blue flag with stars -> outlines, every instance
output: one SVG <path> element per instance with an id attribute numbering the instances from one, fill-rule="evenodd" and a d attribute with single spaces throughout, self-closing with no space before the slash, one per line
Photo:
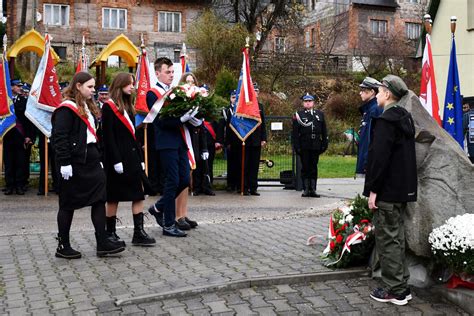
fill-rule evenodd
<path id="1" fill-rule="evenodd" d="M 464 134 L 463 136 L 463 123 L 462 102 L 457 64 L 456 53 L 455 39 L 453 34 L 448 73 L 448 77 L 446 91 L 444 112 L 443 115 L 443 127 L 460 145 L 463 149 Z"/>

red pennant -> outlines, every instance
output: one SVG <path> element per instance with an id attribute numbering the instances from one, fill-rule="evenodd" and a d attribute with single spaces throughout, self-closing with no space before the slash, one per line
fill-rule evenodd
<path id="1" fill-rule="evenodd" d="M 135 109 L 137 113 L 143 114 L 147 114 L 149 111 L 148 107 L 146 103 L 146 95 L 150 87 L 150 78 L 149 67 L 147 63 L 148 59 L 146 57 L 146 52 L 147 51 L 143 50 L 142 55 L 140 59 L 140 63 L 138 75 L 138 79 L 137 94 L 135 104 Z"/>
<path id="2" fill-rule="evenodd" d="M 47 61 L 44 73 L 43 80 L 41 87 L 41 91 L 38 99 L 38 103 L 53 109 L 58 107 L 61 103 L 62 99 L 58 82 L 56 71 L 50 49 L 49 44 L 49 38 L 50 37 L 46 36 L 46 45 L 45 54 L 47 54 Z"/>

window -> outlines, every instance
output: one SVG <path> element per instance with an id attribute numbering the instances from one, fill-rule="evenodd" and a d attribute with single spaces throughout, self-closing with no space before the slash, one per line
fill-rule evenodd
<path id="1" fill-rule="evenodd" d="M 314 46 L 316 42 L 316 33 L 314 28 L 312 28 L 311 31 L 311 46 Z"/>
<path id="2" fill-rule="evenodd" d="M 52 46 L 52 47 L 57 54 L 60 58 L 62 60 L 67 60 L 67 51 L 66 47 L 58 46 Z"/>
<path id="3" fill-rule="evenodd" d="M 285 38 L 283 37 L 276 37 L 275 40 L 275 51 L 278 53 L 284 53 L 285 51 Z"/>
<path id="4" fill-rule="evenodd" d="M 387 21 L 385 20 L 371 20 L 371 33 L 375 36 L 382 37 L 386 35 L 387 31 Z"/>
<path id="5" fill-rule="evenodd" d="M 311 45 L 311 40 L 310 33 L 311 32 L 307 31 L 305 33 L 305 43 L 306 48 L 309 48 Z"/>
<path id="6" fill-rule="evenodd" d="M 127 21 L 127 11 L 126 9 L 104 8 L 103 9 L 102 22 L 102 27 L 105 29 L 126 29 Z"/>
<path id="7" fill-rule="evenodd" d="M 415 40 L 420 38 L 421 34 L 421 24 L 415 23 L 405 23 L 406 29 L 406 35 L 408 39 L 410 39 Z"/>
<path id="8" fill-rule="evenodd" d="M 69 5 L 44 4 L 44 23 L 48 25 L 64 26 L 68 26 L 69 24 Z"/>
<path id="9" fill-rule="evenodd" d="M 181 13 L 177 12 L 159 12 L 159 32 L 181 32 Z"/>
<path id="10" fill-rule="evenodd" d="M 174 52 L 174 63 L 180 63 L 180 59 L 181 53 L 180 49 L 175 49 Z"/>

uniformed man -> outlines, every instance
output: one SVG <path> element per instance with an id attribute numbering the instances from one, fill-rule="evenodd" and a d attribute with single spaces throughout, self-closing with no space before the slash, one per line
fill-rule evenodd
<path id="1" fill-rule="evenodd" d="M 375 79 L 367 76 L 359 86 L 360 90 L 359 94 L 363 102 L 363 104 L 358 108 L 362 116 L 359 135 L 358 151 L 356 169 L 356 175 L 365 175 L 366 170 L 368 150 L 370 138 L 370 128 L 372 121 L 372 119 L 380 116 L 383 110 L 377 104 L 376 95 L 378 92 L 378 88 L 377 84 L 380 83 Z"/>
<path id="2" fill-rule="evenodd" d="M 25 113 L 27 100 L 22 94 L 22 84 L 20 80 L 16 79 L 11 81 L 11 83 L 16 121 L 16 126 L 6 133 L 3 139 L 3 147 L 5 170 L 5 177 L 6 187 L 5 194 L 8 195 L 15 193 L 19 195 L 23 195 L 28 183 L 28 174 L 26 170 L 29 166 L 29 161 L 27 158 L 27 150 L 32 144 L 32 130 L 30 121 L 25 117 Z"/>
<path id="3" fill-rule="evenodd" d="M 103 104 L 108 101 L 110 97 L 109 94 L 108 87 L 105 83 L 98 88 L 98 102 L 97 102 L 100 109 L 101 109 Z"/>
<path id="4" fill-rule="evenodd" d="M 304 191 L 301 197 L 321 197 L 316 192 L 318 173 L 318 167 L 319 155 L 326 151 L 328 147 L 328 141 L 326 123 L 323 112 L 314 108 L 314 96 L 308 93 L 302 96 L 304 109 L 297 111 L 294 116 L 293 121 L 293 132 L 292 136 L 293 146 L 296 154 L 300 156 L 302 164 L 301 174 L 303 179 Z"/>

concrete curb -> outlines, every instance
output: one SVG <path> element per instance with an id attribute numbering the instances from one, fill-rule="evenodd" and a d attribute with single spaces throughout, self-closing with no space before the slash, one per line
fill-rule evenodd
<path id="1" fill-rule="evenodd" d="M 238 290 L 238 289 L 249 288 L 257 286 L 263 286 L 298 283 L 315 282 L 322 282 L 330 280 L 345 279 L 361 277 L 370 275 L 366 268 L 359 269 L 353 269 L 341 271 L 320 272 L 312 273 L 286 275 L 244 279 L 244 280 L 194 287 L 187 287 L 172 291 L 157 293 L 125 298 L 115 299 L 115 306 L 122 306 L 132 304 L 138 304 L 152 301 L 156 301 L 168 299 L 188 297 L 188 296 L 209 293 L 217 291 Z"/>
<path id="2" fill-rule="evenodd" d="M 433 291 L 448 301 L 458 306 L 471 315 L 474 315 L 474 291 L 469 289 L 461 288 L 449 289 L 442 285 L 438 285 L 433 287 Z"/>

